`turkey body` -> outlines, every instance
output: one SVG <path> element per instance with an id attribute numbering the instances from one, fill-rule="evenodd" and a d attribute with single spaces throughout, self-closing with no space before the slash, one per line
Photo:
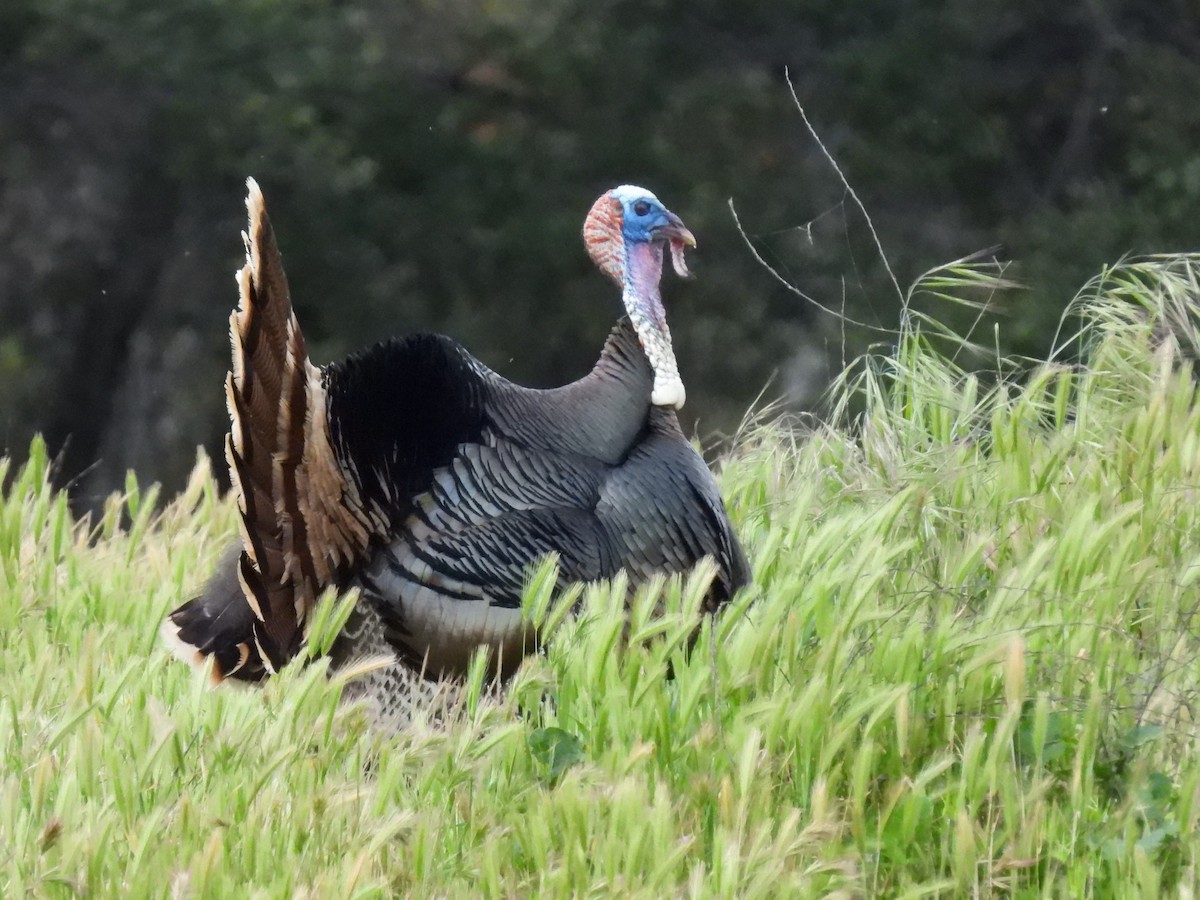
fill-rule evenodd
<path id="1" fill-rule="evenodd" d="M 415 336 L 388 343 L 326 371 L 328 398 L 335 448 L 346 468 L 358 471 L 366 496 L 391 509 L 389 538 L 352 577 L 385 624 L 389 640 L 402 660 L 435 676 L 464 672 L 475 647 L 495 647 L 503 672 L 519 661 L 529 643 L 519 609 L 529 567 L 555 553 L 563 583 L 599 581 L 625 570 L 636 585 L 656 573 L 685 572 L 707 555 L 717 562 L 719 575 L 710 595 L 713 609 L 749 580 L 748 568 L 709 470 L 681 431 L 674 410 L 649 404 L 653 377 L 627 321 L 614 329 L 595 370 L 577 383 L 549 391 L 518 387 L 482 365 L 456 343 L 442 336 Z"/>
<path id="2" fill-rule="evenodd" d="M 252 183 L 247 265 L 239 275 L 243 302 L 230 321 L 235 364 L 226 384 L 232 425 L 226 449 L 241 515 L 242 543 L 222 560 L 207 590 L 169 615 L 163 631 L 175 650 L 193 663 L 211 660 L 213 677 L 257 681 L 286 664 L 299 650 L 315 597 L 326 587 L 361 588 L 361 600 L 332 650 L 335 665 L 382 651 L 395 655 L 395 665 L 367 681 L 381 709 L 407 709 L 438 692 L 435 686 L 464 673 L 477 649 L 486 648 L 496 674 L 507 675 L 536 642 L 520 611 L 528 571 L 551 554 L 557 557 L 560 585 L 606 579 L 624 570 L 634 586 L 657 574 L 685 573 L 707 556 L 717 564 L 707 606 L 713 611 L 750 580 L 749 568 L 709 469 L 679 428 L 675 406 L 683 397 L 664 324 L 630 302 L 590 373 L 569 385 L 549 390 L 522 388 L 490 370 L 449 337 L 421 334 L 391 340 L 321 369 L 309 362 L 262 199 Z M 646 267 L 622 262 L 656 289 L 664 248 L 658 243 L 635 246 Z M 691 236 L 677 219 L 660 207 L 663 234 Z"/>

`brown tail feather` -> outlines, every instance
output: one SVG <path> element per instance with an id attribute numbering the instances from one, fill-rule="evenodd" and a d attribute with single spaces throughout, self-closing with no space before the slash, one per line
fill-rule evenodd
<path id="1" fill-rule="evenodd" d="M 370 537 L 382 528 L 382 515 L 363 507 L 354 478 L 342 469 L 331 446 L 321 373 L 308 359 L 305 343 L 292 308 L 287 281 L 260 190 L 252 178 L 248 182 L 247 264 L 237 273 L 241 301 L 229 320 L 233 367 L 225 382 L 231 429 L 226 441 L 226 454 L 241 516 L 242 551 L 236 563 L 236 577 L 250 614 L 214 616 L 207 594 L 179 608 L 167 619 L 182 657 L 201 662 L 210 655 L 217 657 L 214 677 L 272 672 L 290 660 L 299 648 L 315 597 L 364 553 Z M 208 622 L 222 621 L 220 634 L 209 627 Z M 236 668 L 222 661 L 237 660 Z"/>

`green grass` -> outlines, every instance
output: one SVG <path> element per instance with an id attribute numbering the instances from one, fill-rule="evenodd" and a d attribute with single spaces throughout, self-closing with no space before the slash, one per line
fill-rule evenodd
<path id="1" fill-rule="evenodd" d="M 1200 343 L 1200 259 L 1163 257 L 1110 270 L 1080 295 L 1079 360 L 986 379 L 962 373 L 918 331 L 903 335 L 892 354 L 864 360 L 842 379 L 827 423 L 747 428 L 721 469 L 722 487 L 753 559 L 757 582 L 685 652 L 703 579 L 642 592 L 625 629 L 616 590 L 589 589 L 580 616 L 548 602 L 549 569 L 534 578 L 528 605 L 553 633 L 547 653 L 523 667 L 503 704 L 486 701 L 477 672 L 462 721 L 390 737 L 369 732 L 362 710 L 343 707 L 322 663 L 292 667 L 263 690 L 212 689 L 159 646 L 159 619 L 202 581 L 235 526 L 202 461 L 185 493 L 164 507 L 132 482 L 97 524 L 73 522 L 63 498 L 46 488 L 46 452 L 37 444 L 0 503 L 0 896 L 387 896 L 762 896 L 1185 895 L 1196 887 L 1200 773 L 1193 708 L 1200 682 L 1200 406 L 1190 361 Z M 930 276 L 927 291 L 968 290 L 979 272 L 960 268 Z M 327 602 L 315 641 L 327 640 L 345 606 Z"/>

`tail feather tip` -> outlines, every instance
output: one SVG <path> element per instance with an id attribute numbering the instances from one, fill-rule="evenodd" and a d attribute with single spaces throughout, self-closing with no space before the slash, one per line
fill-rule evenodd
<path id="1" fill-rule="evenodd" d="M 187 641 L 181 635 L 181 626 L 174 621 L 175 612 L 163 619 L 158 632 L 161 638 L 173 656 L 197 670 L 202 670 L 211 662 L 210 677 L 213 684 L 217 684 L 223 681 L 224 677 L 218 660 Z"/>
<path id="2" fill-rule="evenodd" d="M 257 239 L 265 213 L 265 199 L 259 186 L 253 178 L 247 178 L 247 187 L 246 206 L 248 214 L 248 226 L 246 232 L 243 232 L 243 238 L 249 248 Z"/>

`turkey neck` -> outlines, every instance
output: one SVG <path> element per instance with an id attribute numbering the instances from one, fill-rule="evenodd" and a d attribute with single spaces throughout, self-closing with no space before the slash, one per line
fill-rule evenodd
<path id="1" fill-rule="evenodd" d="M 653 405 L 681 408 L 685 400 L 685 390 L 679 375 L 661 296 L 660 286 L 663 262 L 663 245 L 656 243 L 633 243 L 627 246 L 625 272 L 622 286 L 624 305 L 637 334 L 643 351 L 654 372 L 654 383 L 651 398 Z"/>

